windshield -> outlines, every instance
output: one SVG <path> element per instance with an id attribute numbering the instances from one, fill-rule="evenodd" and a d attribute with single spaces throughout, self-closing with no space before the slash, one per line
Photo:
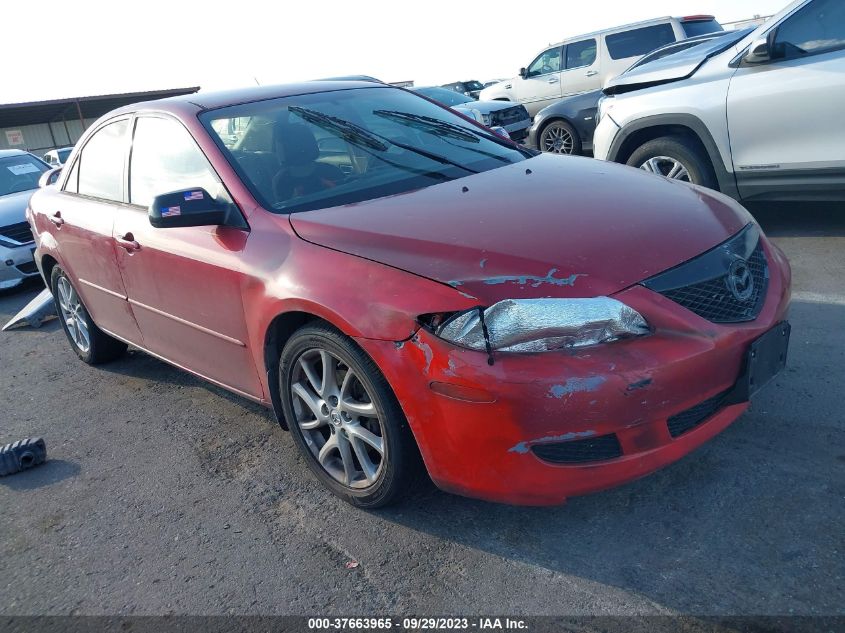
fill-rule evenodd
<path id="1" fill-rule="evenodd" d="M 705 20 L 683 21 L 682 24 L 683 29 L 687 37 L 692 37 L 724 30 L 722 27 L 714 18 L 709 20 Z"/>
<path id="2" fill-rule="evenodd" d="M 401 193 L 449 181 L 523 160 L 533 154 L 471 123 L 454 113 L 407 91 L 385 87 L 368 87 L 288 97 L 229 107 L 204 113 L 199 118 L 255 197 L 268 210 L 287 213 L 344 205 Z M 233 135 L 230 121 L 237 122 L 238 133 Z"/>
<path id="3" fill-rule="evenodd" d="M 475 101 L 472 97 L 444 88 L 431 87 L 433 88 L 418 88 L 416 91 L 447 106 L 455 106 Z"/>
<path id="4" fill-rule="evenodd" d="M 12 193 L 36 189 L 41 174 L 49 169 L 47 165 L 27 154 L 6 157 L 0 158 L 0 197 Z"/>
<path id="5" fill-rule="evenodd" d="M 68 149 L 57 150 L 59 161 L 62 163 L 66 162 L 66 161 L 72 150 L 72 148 L 68 148 Z"/>
<path id="6" fill-rule="evenodd" d="M 482 90 L 484 86 L 478 81 L 473 80 L 471 81 L 464 82 L 465 90 L 472 91 L 478 91 Z"/>

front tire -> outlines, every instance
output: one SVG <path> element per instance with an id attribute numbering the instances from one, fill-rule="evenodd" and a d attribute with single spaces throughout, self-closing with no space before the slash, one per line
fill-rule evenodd
<path id="1" fill-rule="evenodd" d="M 710 160 L 697 144 L 681 136 L 668 136 L 654 139 L 645 143 L 634 151 L 629 158 L 626 164 L 671 179 L 678 180 L 718 190 L 718 184 Z"/>
<path id="2" fill-rule="evenodd" d="M 420 473 L 421 460 L 411 432 L 398 401 L 377 366 L 353 341 L 328 325 L 307 325 L 296 331 L 286 343 L 280 357 L 279 391 L 285 417 L 294 440 L 315 475 L 334 494 L 360 508 L 377 508 L 390 504 L 413 488 Z"/>
<path id="3" fill-rule="evenodd" d="M 544 152 L 561 154 L 582 155 L 582 147 L 580 138 L 574 127 L 567 122 L 562 120 L 553 120 L 546 125 L 542 130 L 539 137 L 539 149 Z"/>
<path id="4" fill-rule="evenodd" d="M 98 328 L 91 318 L 81 299 L 66 273 L 58 266 L 54 266 L 51 275 L 51 288 L 57 313 L 72 349 L 83 362 L 94 365 L 114 360 L 124 354 L 127 348 L 126 344 L 110 336 Z"/>

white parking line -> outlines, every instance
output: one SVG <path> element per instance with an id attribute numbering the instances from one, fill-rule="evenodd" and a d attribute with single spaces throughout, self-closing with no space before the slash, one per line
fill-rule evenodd
<path id="1" fill-rule="evenodd" d="M 818 303 L 840 305 L 845 305 L 845 295 L 835 294 L 826 294 L 807 292 L 794 292 L 792 295 L 792 301 L 801 301 L 811 303 Z"/>

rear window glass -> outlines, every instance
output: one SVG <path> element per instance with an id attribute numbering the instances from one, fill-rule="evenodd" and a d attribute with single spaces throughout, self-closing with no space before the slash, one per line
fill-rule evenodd
<path id="1" fill-rule="evenodd" d="M 709 20 L 699 20 L 686 22 L 682 22 L 683 29 L 687 37 L 692 37 L 705 34 L 722 31 L 722 26 L 714 19 Z"/>
<path id="2" fill-rule="evenodd" d="M 47 165 L 27 154 L 0 158 L 0 196 L 37 188 L 40 175 L 49 169 Z"/>
<path id="3" fill-rule="evenodd" d="M 595 62 L 597 49 L 595 39 L 590 39 L 568 44 L 566 47 L 566 69 L 590 66 Z"/>
<path id="4" fill-rule="evenodd" d="M 644 55 L 660 47 L 675 41 L 676 39 L 671 25 L 667 23 L 606 35 L 606 45 L 611 58 L 615 60 Z"/>

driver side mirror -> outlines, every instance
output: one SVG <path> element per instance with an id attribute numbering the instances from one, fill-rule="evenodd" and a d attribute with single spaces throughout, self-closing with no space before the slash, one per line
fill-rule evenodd
<path id="1" fill-rule="evenodd" d="M 769 32 L 768 37 L 758 39 L 753 41 L 743 59 L 744 62 L 750 64 L 758 64 L 770 61 L 773 57 L 772 51 L 776 34 L 776 29 Z"/>
<path id="2" fill-rule="evenodd" d="M 62 167 L 56 167 L 43 173 L 40 177 L 38 183 L 39 188 L 42 188 L 51 185 L 55 184 L 62 172 Z"/>
<path id="3" fill-rule="evenodd" d="M 527 71 L 525 67 L 519 69 L 519 76 L 524 79 L 525 79 L 527 75 Z"/>
<path id="4" fill-rule="evenodd" d="M 148 215 L 151 225 L 157 228 L 171 228 L 180 227 L 225 225 L 232 205 L 216 201 L 203 188 L 195 188 L 157 195 L 148 209 Z"/>

